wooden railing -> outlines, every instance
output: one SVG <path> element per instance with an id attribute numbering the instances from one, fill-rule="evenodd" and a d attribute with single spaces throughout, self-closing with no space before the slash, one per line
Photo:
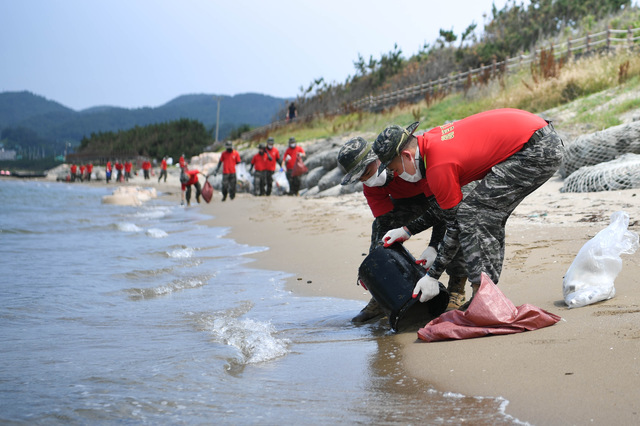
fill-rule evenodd
<path id="1" fill-rule="evenodd" d="M 403 102 L 417 102 L 424 99 L 427 95 L 443 91 L 448 93 L 463 90 L 471 85 L 494 78 L 499 74 L 519 71 L 522 67 L 537 62 L 542 52 L 553 52 L 554 58 L 558 59 L 563 58 L 567 61 L 598 52 L 609 51 L 624 48 L 631 50 L 639 45 L 640 35 L 640 28 L 629 28 L 624 30 L 610 29 L 593 34 L 589 33 L 579 39 L 570 39 L 565 42 L 545 48 L 537 49 L 526 55 L 522 54 L 499 62 L 494 60 L 490 65 L 482 65 L 478 68 L 417 84 L 377 95 L 370 95 L 351 102 L 346 106 L 335 111 L 331 111 L 330 114 L 343 114 L 348 111 L 361 110 L 374 111 Z M 280 120 L 241 134 L 242 139 L 247 140 L 263 135 L 287 124 L 286 120 Z M 297 120 L 310 118 L 300 114 Z"/>

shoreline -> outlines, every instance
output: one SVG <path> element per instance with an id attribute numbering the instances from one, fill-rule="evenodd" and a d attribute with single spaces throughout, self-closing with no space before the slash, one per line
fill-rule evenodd
<path id="1" fill-rule="evenodd" d="M 452 392 L 470 396 L 502 397 L 508 400 L 506 414 L 533 424 L 631 424 L 640 421 L 640 403 L 636 401 L 640 373 L 640 331 L 636 329 L 640 316 L 640 293 L 636 291 L 640 267 L 633 255 L 622 255 L 623 267 L 615 282 L 617 296 L 610 300 L 571 310 L 565 306 L 562 295 L 562 278 L 581 247 L 598 232 L 609 224 L 609 215 L 622 209 L 631 215 L 631 229 L 637 232 L 640 206 L 640 189 L 601 193 L 560 193 L 561 179 L 554 177 L 519 206 L 508 222 L 505 261 L 499 287 L 516 306 L 529 303 L 561 316 L 563 320 L 553 326 L 530 332 L 457 341 L 429 343 L 419 341 L 415 332 L 398 333 L 394 337 L 402 348 L 402 363 L 406 373 L 443 392 Z M 228 236 L 240 243 L 270 247 L 267 251 L 251 255 L 257 268 L 285 271 L 292 274 L 285 287 L 300 296 L 333 297 L 362 300 L 364 306 L 370 297 L 368 292 L 356 285 L 357 269 L 368 251 L 372 216 L 361 193 L 325 198 L 284 197 L 259 197 L 239 193 L 235 200 L 220 201 L 220 194 L 216 192 L 211 203 L 199 205 L 203 212 L 214 217 L 205 224 L 232 227 Z M 404 245 L 415 255 L 421 253 L 430 235 L 428 231 L 409 239 Z"/>
<path id="2" fill-rule="evenodd" d="M 505 261 L 499 287 L 516 306 L 529 303 L 561 316 L 563 320 L 553 326 L 530 332 L 465 340 L 429 343 L 419 341 L 415 332 L 404 332 L 393 336 L 402 348 L 402 365 L 407 374 L 440 391 L 480 397 L 502 397 L 509 401 L 505 413 L 521 421 L 536 424 L 636 424 L 640 419 L 640 403 L 637 398 L 640 375 L 640 293 L 637 288 L 640 264 L 633 255 L 622 255 L 623 267 L 615 282 L 616 296 L 610 300 L 580 308 L 568 309 L 562 300 L 562 278 L 581 247 L 598 232 L 608 226 L 611 213 L 622 209 L 631 215 L 631 230 L 638 232 L 640 228 L 640 189 L 597 193 L 559 193 L 562 181 L 556 176 L 524 200 L 507 222 Z M 325 198 L 284 197 L 259 197 L 240 192 L 234 200 L 220 201 L 220 193 L 215 190 L 211 204 L 191 204 L 213 218 L 204 221 L 205 225 L 231 228 L 228 237 L 240 243 L 270 248 L 250 256 L 256 268 L 281 271 L 292 274 L 286 281 L 286 289 L 303 296 L 362 300 L 363 307 L 370 298 L 369 293 L 356 284 L 357 270 L 368 251 L 372 216 L 361 193 Z M 158 184 L 153 178 L 149 181 L 130 181 L 129 186 L 151 186 L 179 202 L 179 183 Z M 428 230 L 411 238 L 404 245 L 415 255 L 421 253 L 431 234 Z"/>

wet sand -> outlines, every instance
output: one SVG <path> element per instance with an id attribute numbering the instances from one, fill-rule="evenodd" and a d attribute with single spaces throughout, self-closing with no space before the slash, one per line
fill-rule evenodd
<path id="1" fill-rule="evenodd" d="M 623 267 L 615 282 L 616 296 L 610 300 L 580 308 L 567 309 L 562 298 L 562 278 L 582 246 L 609 223 L 610 214 L 623 209 L 631 216 L 630 230 L 640 232 L 640 190 L 572 194 L 560 193 L 561 179 L 554 177 L 519 206 L 507 223 L 506 256 L 499 285 L 502 291 L 516 306 L 529 303 L 561 316 L 563 320 L 553 326 L 534 331 L 504 336 L 493 336 L 467 340 L 427 343 L 418 340 L 416 332 L 408 331 L 394 336 L 401 348 L 403 366 L 408 374 L 438 389 L 473 396 L 503 397 L 509 401 L 506 413 L 530 424 L 636 424 L 640 421 L 640 290 L 640 253 L 622 256 Z M 252 255 L 256 267 L 293 273 L 286 285 L 290 290 L 303 296 L 325 296 L 361 300 L 363 307 L 369 299 L 369 293 L 356 284 L 357 270 L 368 250 L 372 216 L 361 193 L 329 198 L 279 197 L 256 197 L 245 193 L 221 203 L 217 190 L 211 203 L 199 205 L 203 212 L 214 217 L 206 224 L 233 228 L 230 237 L 241 243 L 270 247 L 267 251 Z M 177 177 L 170 177 L 167 184 L 138 180 L 131 184 L 154 187 L 178 201 L 180 194 Z M 422 252 L 430 237 L 427 231 L 411 238 L 404 244 L 416 256 Z"/>

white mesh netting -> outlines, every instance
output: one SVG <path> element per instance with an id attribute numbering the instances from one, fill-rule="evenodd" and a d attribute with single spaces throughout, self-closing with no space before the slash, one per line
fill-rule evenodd
<path id="1" fill-rule="evenodd" d="M 612 127 L 602 131 L 589 134 L 578 137 L 575 141 L 567 146 L 565 156 L 562 164 L 559 170 L 561 176 L 565 178 L 582 167 L 598 164 L 610 161 L 624 154 L 629 153 L 640 154 L 640 120 L 632 123 Z"/>
<path id="2" fill-rule="evenodd" d="M 588 192 L 609 191 L 636 188 L 640 188 L 640 155 L 631 153 L 627 153 L 613 160 L 592 166 L 585 166 L 580 168 L 567 177 L 564 182 L 561 192 Z"/>

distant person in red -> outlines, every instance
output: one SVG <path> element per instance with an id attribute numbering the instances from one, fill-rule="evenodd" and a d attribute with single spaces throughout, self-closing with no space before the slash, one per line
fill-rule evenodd
<path id="1" fill-rule="evenodd" d="M 289 181 L 290 190 L 288 194 L 297 196 L 301 185 L 301 176 L 292 176 L 293 169 L 298 157 L 304 158 L 306 154 L 303 148 L 297 145 L 295 138 L 291 137 L 289 140 L 288 147 L 284 153 L 284 159 L 285 163 L 287 180 Z"/>
<path id="2" fill-rule="evenodd" d="M 184 156 L 184 154 L 182 154 L 179 159 L 179 164 L 181 168 L 185 168 L 184 167 L 186 164 Z"/>
<path id="3" fill-rule="evenodd" d="M 78 176 L 79 176 L 81 182 L 84 181 L 85 171 L 85 167 L 86 166 L 82 165 L 80 167 L 80 172 Z"/>
<path id="4" fill-rule="evenodd" d="M 94 165 L 90 163 L 86 165 L 86 179 L 87 181 L 91 181 L 91 177 L 93 166 Z"/>
<path id="5" fill-rule="evenodd" d="M 218 172 L 222 164 L 223 166 L 222 193 L 223 196 L 222 201 L 226 201 L 227 193 L 232 201 L 235 197 L 236 189 L 236 165 L 242 161 L 239 153 L 234 149 L 231 141 L 227 141 L 225 144 L 226 149 L 221 155 L 216 169 L 214 172 L 214 177 Z"/>
<path id="6" fill-rule="evenodd" d="M 277 148 L 274 147 L 274 138 L 270 136 L 267 140 L 266 152 L 269 154 L 270 158 L 268 159 L 267 170 L 265 171 L 266 179 L 266 195 L 269 196 L 271 195 L 273 183 L 273 175 L 276 170 L 276 163 L 282 168 L 282 159 L 279 152 Z"/>
<path id="7" fill-rule="evenodd" d="M 111 179 L 112 173 L 112 164 L 110 160 L 106 163 L 105 169 L 106 183 L 109 183 Z"/>
<path id="8" fill-rule="evenodd" d="M 73 163 L 70 167 L 70 178 L 71 182 L 75 182 L 77 170 L 77 166 L 74 164 Z"/>
<path id="9" fill-rule="evenodd" d="M 185 189 L 186 191 L 186 200 L 187 206 L 190 206 L 191 192 L 191 187 L 195 186 L 196 190 L 196 194 L 195 196 L 197 203 L 200 203 L 201 187 L 198 177 L 200 173 L 198 169 L 189 169 L 186 163 L 183 169 L 189 178 L 189 180 L 185 183 L 181 183 L 182 195 L 182 204 L 184 203 L 185 195 Z"/>
<path id="10" fill-rule="evenodd" d="M 116 177 L 116 181 L 118 182 L 122 182 L 124 179 L 123 171 L 124 167 L 123 164 L 118 161 L 116 161 L 115 164 L 115 168 L 117 173 Z"/>
<path id="11" fill-rule="evenodd" d="M 258 146 L 259 151 L 254 156 L 251 161 L 250 172 L 252 172 L 255 166 L 254 181 L 254 195 L 261 196 L 266 195 L 265 187 L 266 185 L 266 174 L 269 164 L 270 154 L 267 153 L 265 144 L 260 143 Z"/>
<path id="12" fill-rule="evenodd" d="M 167 174 L 167 160 L 166 162 L 167 157 L 166 156 L 162 158 L 161 165 L 161 171 L 158 180 L 159 183 L 162 179 L 164 176 L 164 181 L 166 184 Z"/>
<path id="13" fill-rule="evenodd" d="M 150 171 L 152 167 L 151 163 L 149 160 L 145 160 L 142 164 L 142 166 L 144 178 L 146 180 L 150 179 Z"/>
<path id="14" fill-rule="evenodd" d="M 125 173 L 124 177 L 127 182 L 128 182 L 131 177 L 132 165 L 131 161 L 126 161 L 124 165 L 124 169 Z"/>

